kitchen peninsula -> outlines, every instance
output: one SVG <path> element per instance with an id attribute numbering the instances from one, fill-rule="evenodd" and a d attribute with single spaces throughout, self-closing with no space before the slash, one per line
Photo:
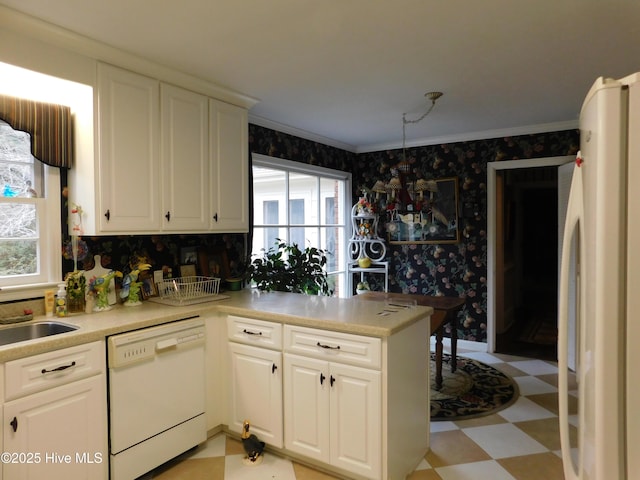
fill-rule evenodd
<path id="1" fill-rule="evenodd" d="M 281 432 L 272 438 L 261 433 L 259 418 L 252 424 L 252 431 L 267 442 L 267 449 L 313 465 L 318 465 L 349 478 L 398 480 L 413 471 L 429 449 L 429 318 L 433 310 L 430 307 L 398 307 L 386 303 L 272 292 L 243 291 L 226 293 L 229 299 L 180 307 L 167 306 L 145 301 L 139 308 L 115 307 L 113 310 L 94 314 L 71 316 L 63 320 L 80 328 L 72 332 L 0 347 L 0 363 L 60 349 L 102 340 L 111 335 L 179 320 L 198 315 L 206 321 L 206 417 L 209 434 L 223 430 L 235 435 L 239 433 L 233 424 L 235 415 L 248 415 L 238 405 L 251 405 L 251 399 L 240 399 L 236 395 L 238 382 L 246 382 L 246 377 L 237 378 L 235 367 L 240 354 L 266 351 L 276 356 L 270 371 L 279 377 L 280 403 L 273 407 L 281 413 L 280 425 L 274 427 Z M 318 395 L 326 395 L 326 411 L 312 411 L 311 403 L 300 405 L 300 398 L 307 398 L 313 388 Z M 310 447 L 305 431 L 311 425 L 323 430 L 318 432 L 327 442 Z M 310 423 L 304 429 L 295 429 L 301 411 L 305 418 L 317 416 L 318 425 Z M 253 328 L 266 328 L 273 343 L 265 345 L 256 340 L 261 334 L 254 334 Z M 317 369 L 319 381 L 311 373 Z M 316 399 L 322 405 L 325 397 Z M 264 400 L 257 391 L 255 397 Z"/>

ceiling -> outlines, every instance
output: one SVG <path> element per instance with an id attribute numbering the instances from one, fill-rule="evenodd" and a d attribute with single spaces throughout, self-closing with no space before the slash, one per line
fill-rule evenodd
<path id="1" fill-rule="evenodd" d="M 215 83 L 260 100 L 250 111 L 251 121 L 359 152 L 398 147 L 402 142 L 402 114 L 410 120 L 420 117 L 430 104 L 423 95 L 429 91 L 444 91 L 431 114 L 420 123 L 406 125 L 406 145 L 422 145 L 575 128 L 584 96 L 597 76 L 621 77 L 640 70 L 640 3 L 636 0 L 540 0 L 532 1 L 494 0 L 475 1 L 463 0 L 181 0 L 0 0 L 1 4 L 94 39 Z"/>

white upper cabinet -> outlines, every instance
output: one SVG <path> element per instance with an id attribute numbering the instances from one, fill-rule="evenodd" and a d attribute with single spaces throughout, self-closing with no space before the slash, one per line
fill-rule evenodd
<path id="1" fill-rule="evenodd" d="M 160 127 L 159 81 L 108 65 L 98 64 L 98 146 L 96 154 L 95 182 L 96 212 L 86 212 L 90 215 L 95 214 L 98 231 L 92 233 L 158 231 L 162 228 L 159 181 L 160 171 L 158 167 Z M 85 204 L 82 198 L 74 198 L 75 203 Z M 92 183 L 94 179 L 77 179 Z M 93 223 L 89 217 L 89 226 Z"/>
<path id="2" fill-rule="evenodd" d="M 78 158 L 69 174 L 71 202 L 84 208 L 83 224 L 86 235 L 113 234 L 239 232 L 248 232 L 248 122 L 246 109 L 212 99 L 204 95 L 111 65 L 98 63 L 95 100 L 97 126 L 94 158 Z"/>
<path id="3" fill-rule="evenodd" d="M 248 215 L 249 211 L 248 138 L 248 127 L 247 110 L 222 102 L 210 99 L 209 103 L 210 121 L 210 149 L 212 176 L 211 193 L 211 229 L 226 232 L 247 232 L 249 225 Z"/>
<path id="4" fill-rule="evenodd" d="M 206 231 L 209 227 L 209 160 L 208 129 L 209 121 L 207 97 L 174 86 L 161 84 L 161 137 L 162 143 L 161 156 L 162 199 L 163 230 L 195 231 Z"/>

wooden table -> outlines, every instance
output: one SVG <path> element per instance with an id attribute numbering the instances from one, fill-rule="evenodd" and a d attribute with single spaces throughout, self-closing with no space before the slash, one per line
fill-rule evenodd
<path id="1" fill-rule="evenodd" d="M 353 298 L 360 300 L 380 301 L 393 302 L 394 300 L 400 303 L 410 303 L 414 302 L 418 305 L 431 307 L 435 310 L 430 320 L 430 333 L 436 335 L 436 349 L 435 353 L 436 359 L 436 388 L 440 389 L 443 381 L 442 372 L 443 348 L 444 326 L 451 323 L 451 373 L 455 372 L 457 367 L 457 315 L 465 302 L 465 298 L 453 297 L 377 292 L 368 292 L 363 294 L 357 295 Z"/>

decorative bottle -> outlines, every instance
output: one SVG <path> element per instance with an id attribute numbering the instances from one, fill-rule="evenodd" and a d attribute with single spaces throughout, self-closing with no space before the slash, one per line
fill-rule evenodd
<path id="1" fill-rule="evenodd" d="M 58 284 L 58 291 L 56 295 L 55 312 L 58 317 L 65 317 L 68 313 L 67 309 L 66 286 L 65 282 Z"/>

